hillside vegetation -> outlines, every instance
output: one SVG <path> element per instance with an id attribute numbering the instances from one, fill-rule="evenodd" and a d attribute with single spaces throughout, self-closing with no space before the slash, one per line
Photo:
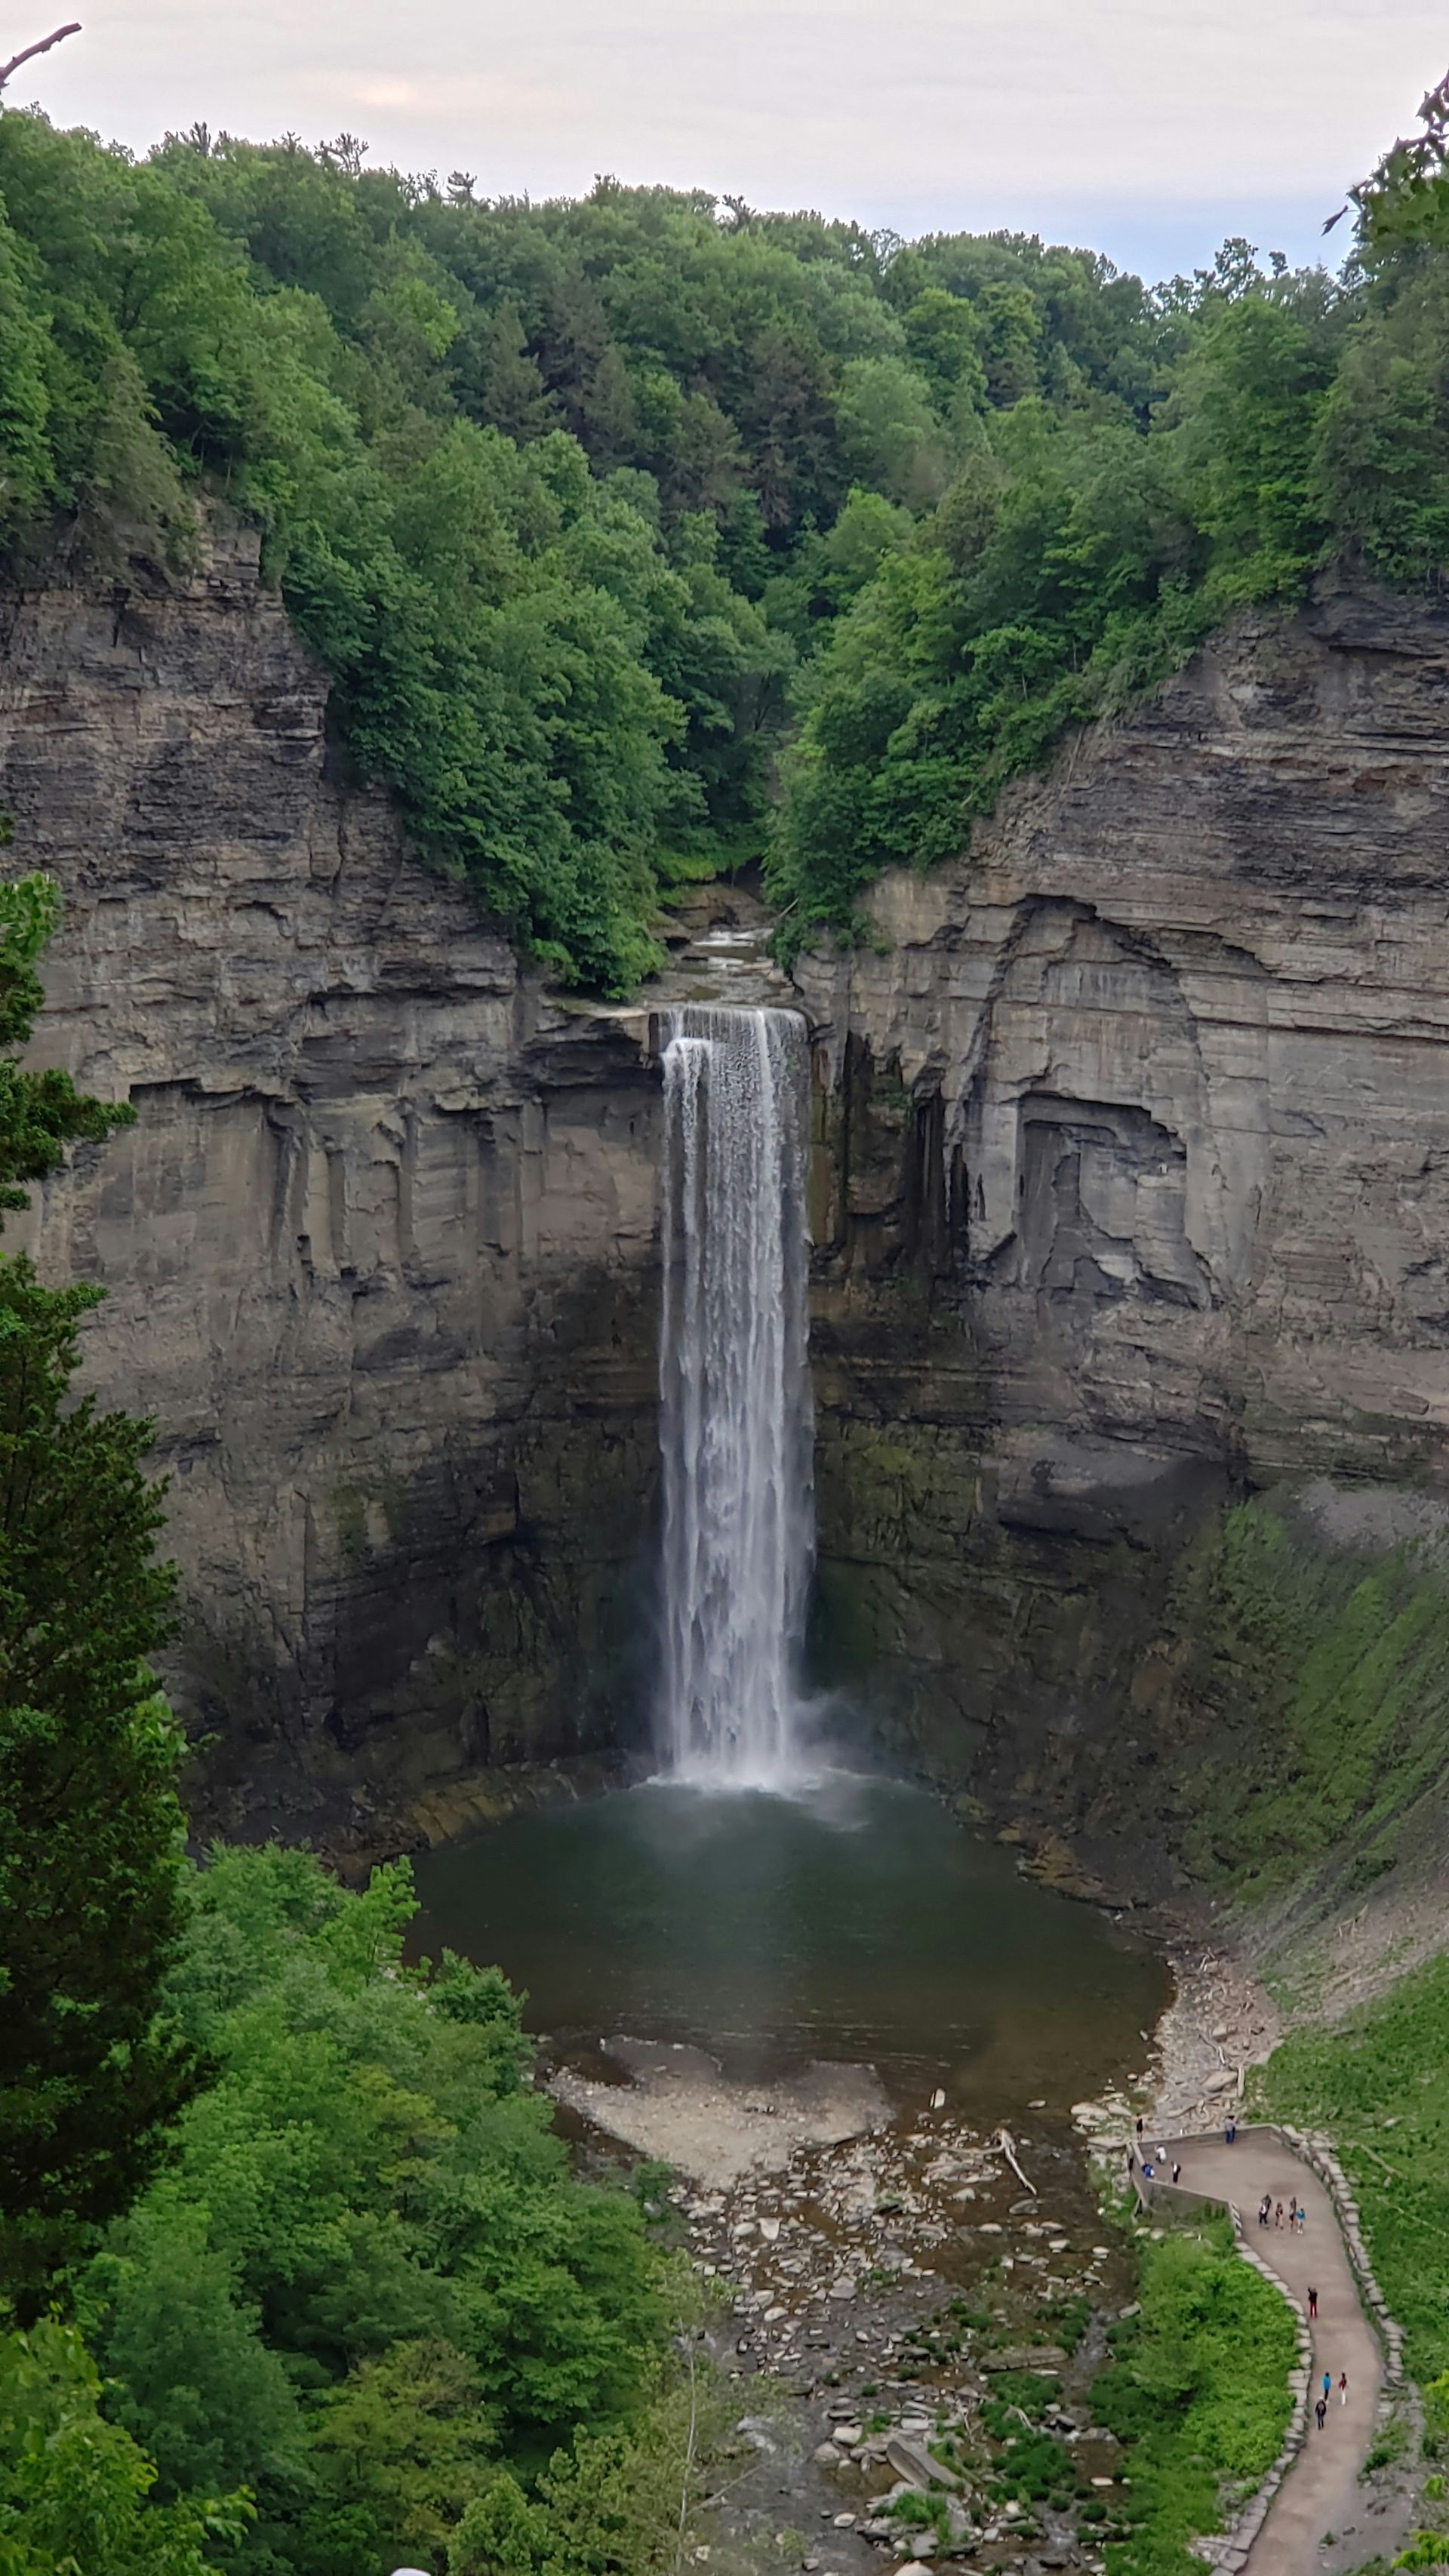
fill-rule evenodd
<path id="1" fill-rule="evenodd" d="M 358 772 L 398 792 L 417 840 L 560 976 L 620 994 L 652 968 L 660 894 L 681 880 L 766 852 L 787 943 L 856 927 L 861 889 L 887 861 L 926 864 L 955 849 L 1011 771 L 1039 759 L 1063 727 L 1159 676 L 1237 603 L 1298 597 L 1317 564 L 1345 549 L 1392 581 L 1434 581 L 1449 549 L 1449 432 L 1439 390 L 1449 352 L 1449 293 L 1436 148 L 1365 190 L 1359 249 L 1342 281 L 1228 244 L 1209 269 L 1151 290 L 1095 255 L 1006 234 L 902 241 L 849 224 L 604 181 L 581 203 L 480 203 L 471 181 L 368 168 L 359 142 L 249 144 L 196 127 L 139 162 L 30 113 L 0 116 L 0 540 L 15 575 L 62 543 L 100 557 L 149 550 L 183 568 L 199 547 L 198 501 L 218 496 L 263 530 L 266 566 L 335 681 L 333 710 Z"/>
<path id="2" fill-rule="evenodd" d="M 1229 1886 L 1245 1900 L 1283 1898 L 1310 1880 L 1325 1898 L 1346 1907 L 1401 1860 L 1420 1860 L 1443 1839 L 1445 1718 L 1449 1718 L 1449 1578 L 1440 1549 L 1417 1545 L 1355 1549 L 1328 1548 L 1280 1496 L 1237 1505 L 1201 1533 L 1175 1569 L 1162 1638 L 1173 1670 L 1170 1722 L 1154 1747 L 1160 1820 L 1196 1880 Z"/>

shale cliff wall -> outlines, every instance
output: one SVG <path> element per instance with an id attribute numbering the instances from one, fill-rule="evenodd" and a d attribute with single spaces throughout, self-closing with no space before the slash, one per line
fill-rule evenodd
<path id="1" fill-rule="evenodd" d="M 326 683 L 258 578 L 254 543 L 231 536 L 196 580 L 179 586 L 137 566 L 115 586 L 56 587 L 6 602 L 0 628 L 0 804 L 15 820 L 13 864 L 51 869 L 66 895 L 35 1057 L 138 1109 L 137 1125 L 53 1180 L 6 1236 L 55 1274 L 99 1278 L 111 1293 L 86 1333 L 86 1378 L 105 1398 L 154 1415 L 184 1589 L 175 1686 L 217 1744 L 209 1766 L 213 1810 L 235 1828 L 272 1819 L 375 1843 L 464 1772 L 616 1742 L 636 1722 L 645 1540 L 654 1475 L 655 1078 L 633 1024 L 550 1004 L 467 897 L 412 859 L 387 801 L 344 784 L 325 737 Z"/>
<path id="2" fill-rule="evenodd" d="M 1015 784 L 961 862 L 929 876 L 893 873 L 872 894 L 879 946 L 803 960 L 796 979 L 818 1029 L 821 1075 L 816 1226 L 823 1665 L 837 1675 L 870 1668 L 906 1738 L 951 1771 L 1026 1793 L 1071 1769 L 1077 1743 L 1115 1712 L 1114 1758 L 1130 1776 L 1138 1735 L 1162 1721 L 1151 1644 L 1175 1553 L 1213 1503 L 1245 1490 L 1319 1478 L 1444 1488 L 1449 1463 L 1449 617 L 1339 587 L 1292 620 L 1245 620 L 1129 720 L 1080 735 L 1041 778 Z"/>
<path id="3" fill-rule="evenodd" d="M 1404 1488 L 1427 1510 L 1449 1478 L 1449 617 L 1339 588 L 1292 620 L 1244 621 L 1130 719 L 1080 736 L 1041 778 L 1015 784 L 958 865 L 876 887 L 877 946 L 801 960 L 795 982 L 818 1041 L 814 1328 L 821 1536 L 817 1664 L 828 1680 L 868 1680 L 871 1726 L 989 1804 L 1114 1832 L 1201 1804 L 1202 1761 L 1241 1768 L 1242 1638 L 1267 1632 L 1216 1606 L 1222 1505 L 1271 1487 L 1309 1547 L 1340 1543 L 1344 1486 L 1384 1505 L 1363 1543 L 1392 1545 Z M 236 1831 L 275 1821 L 367 1846 L 450 1822 L 497 1767 L 613 1748 L 639 1730 L 651 1628 L 648 1576 L 655 1470 L 658 1088 L 644 1017 L 564 1008 L 530 980 L 466 895 L 414 861 L 387 801 L 349 786 L 326 736 L 326 687 L 235 534 L 188 584 L 149 571 L 12 598 L 0 620 L 0 803 L 16 820 L 14 864 L 50 867 L 67 896 L 36 1056 L 137 1107 L 137 1126 L 56 1177 L 6 1239 L 111 1291 L 86 1333 L 87 1377 L 104 1398 L 154 1414 L 184 1597 L 174 1685 L 210 1732 L 209 1812 Z M 1198 1764 L 1163 1786 L 1163 1745 L 1182 1742 Z"/>

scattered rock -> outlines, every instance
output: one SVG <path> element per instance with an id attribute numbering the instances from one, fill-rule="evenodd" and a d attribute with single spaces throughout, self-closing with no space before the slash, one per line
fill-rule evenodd
<path id="1" fill-rule="evenodd" d="M 885 2452 L 887 2462 L 897 2475 L 915 2486 L 928 2489 L 933 2483 L 950 2490 L 959 2488 L 960 2478 L 935 2459 L 922 2440 L 902 2433 L 895 2433 L 887 2437 Z"/>

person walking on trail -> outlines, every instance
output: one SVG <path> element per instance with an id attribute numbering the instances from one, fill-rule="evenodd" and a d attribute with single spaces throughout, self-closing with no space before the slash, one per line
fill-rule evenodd
<path id="1" fill-rule="evenodd" d="M 1323 2431 L 1326 2423 L 1327 2407 L 1327 2402 L 1321 2395 L 1316 2402 L 1315 2408 L 1318 2430 Z"/>
<path id="2" fill-rule="evenodd" d="M 1260 2226 L 1267 2228 L 1270 2222 L 1272 2203 L 1270 2194 L 1265 2194 L 1259 2206 L 1258 2219 Z"/>
<path id="3" fill-rule="evenodd" d="M 1310 2286 L 1307 2293 L 1308 2301 L 1308 2313 L 1310 2321 L 1316 2321 L 1318 2314 L 1318 2293 L 1316 2288 Z"/>
<path id="4" fill-rule="evenodd" d="M 1323 2398 L 1326 2406 L 1332 2388 L 1332 2377 L 1330 2371 L 1325 2370 L 1323 2374 L 1322 2385 Z"/>
<path id="5" fill-rule="evenodd" d="M 1297 2216 L 1297 2232 L 1300 2237 L 1304 2234 L 1306 2222 L 1306 2208 L 1300 2203 Z"/>
<path id="6" fill-rule="evenodd" d="M 1298 2203 L 1296 2193 L 1291 2200 L 1288 2219 L 1289 2228 L 1290 2232 L 1296 2232 L 1298 2213 Z"/>
<path id="7" fill-rule="evenodd" d="M 1225 2123 L 1224 2134 L 1225 2145 L 1230 2146 L 1235 2143 L 1236 2133 L 1236 2124 L 1235 2119 L 1230 2113 Z"/>
<path id="8" fill-rule="evenodd" d="M 1277 2229 L 1282 2229 L 1284 2222 L 1284 2212 L 1281 2200 L 1276 2203 L 1274 2219 L 1274 2224 Z"/>
<path id="9" fill-rule="evenodd" d="M 1144 2115 L 1138 2115 L 1135 2122 L 1137 2140 L 1140 2146 L 1144 2136 Z"/>
<path id="10" fill-rule="evenodd" d="M 1340 2374 L 1338 2385 L 1340 2404 L 1346 2407 L 1348 2396 L 1348 2380 L 1346 2371 Z"/>
<path id="11" fill-rule="evenodd" d="M 1175 2185 L 1179 2184 L 1182 2169 L 1180 2161 L 1175 2160 L 1172 2165 L 1171 2174 L 1172 2183 Z"/>

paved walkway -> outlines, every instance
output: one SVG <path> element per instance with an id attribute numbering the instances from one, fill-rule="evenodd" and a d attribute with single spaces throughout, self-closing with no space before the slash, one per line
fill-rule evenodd
<path id="1" fill-rule="evenodd" d="M 1308 2429 L 1303 2451 L 1288 2471 L 1246 2562 L 1249 2576 L 1316 2576 L 1325 2534 L 1340 2536 L 1353 2524 L 1364 2530 L 1364 2496 L 1357 2479 L 1373 2435 L 1383 2372 L 1381 2348 L 1360 2304 L 1357 2285 L 1327 2189 L 1275 2132 L 1241 2128 L 1232 2148 L 1217 2140 L 1168 2141 L 1168 2164 L 1180 2157 L 1182 2186 L 1235 2204 L 1242 2216 L 1245 2238 L 1306 2310 L 1309 2286 L 1318 2290 L 1318 2319 L 1311 2326 L 1313 2362 Z M 1256 2211 L 1265 2191 L 1284 2206 L 1285 2226 L 1260 2228 Z M 1334 2387 L 1326 2427 L 1320 2435 L 1312 2409 L 1327 2370 Z M 1289 2234 L 1286 2214 L 1294 2194 L 1308 2214 L 1303 2236 Z M 1337 2382 L 1346 2370 L 1349 2384 L 1347 2406 L 1340 2405 Z M 1373 2545 L 1366 2537 L 1362 2556 L 1372 2557 Z"/>

